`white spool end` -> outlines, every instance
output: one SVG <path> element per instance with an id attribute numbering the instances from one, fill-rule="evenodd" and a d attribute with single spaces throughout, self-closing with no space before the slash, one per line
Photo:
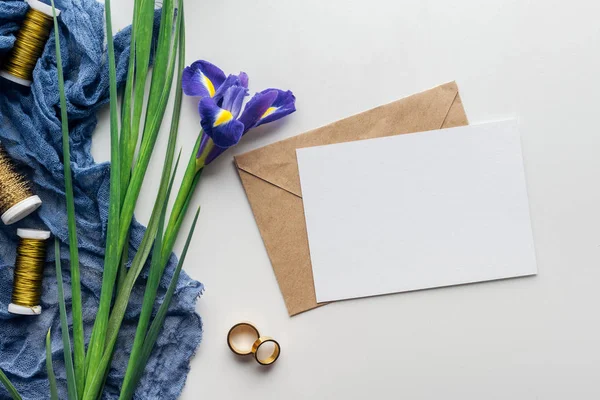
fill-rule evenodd
<path id="1" fill-rule="evenodd" d="M 21 315 L 25 315 L 29 316 L 34 315 L 40 315 L 42 311 L 42 310 L 41 306 L 27 307 L 22 306 L 14 304 L 15 303 L 10 303 L 8 307 L 8 312 L 12 314 Z"/>
<path id="2" fill-rule="evenodd" d="M 0 76 L 8 80 L 23 86 L 30 87 L 32 83 L 33 82 L 17 77 L 16 77 L 5 71 L 0 71 Z"/>
<path id="3" fill-rule="evenodd" d="M 7 210 L 1 217 L 2 220 L 5 225 L 10 225 L 19 221 L 29 215 L 40 207 L 42 203 L 41 199 L 36 195 L 34 195 L 16 204 Z"/>
<path id="4" fill-rule="evenodd" d="M 21 229 L 17 229 L 17 235 L 21 238 L 28 239 L 41 240 L 45 240 L 49 239 L 51 235 L 50 231 L 43 230 L 29 229 L 23 229 L 19 228 Z"/>
<path id="5" fill-rule="evenodd" d="M 26 1 L 31 8 L 41 12 L 51 17 L 53 17 L 53 15 L 52 6 L 49 5 L 37 0 L 26 0 Z M 59 15 L 61 11 L 59 9 L 55 8 L 57 17 Z"/>

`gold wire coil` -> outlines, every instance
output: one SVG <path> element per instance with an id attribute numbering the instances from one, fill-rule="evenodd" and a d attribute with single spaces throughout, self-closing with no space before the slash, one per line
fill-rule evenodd
<path id="1" fill-rule="evenodd" d="M 17 172 L 12 161 L 0 143 L 0 215 L 2 215 L 11 208 L 22 201 L 31 197 L 34 196 L 30 182 Z"/>
<path id="2" fill-rule="evenodd" d="M 30 8 L 27 12 L 19 31 L 16 36 L 16 40 L 14 46 L 4 61 L 3 70 L 13 76 L 26 81 L 31 81 L 35 66 L 43 51 L 50 34 L 53 23 L 53 18 L 38 10 Z"/>
<path id="3" fill-rule="evenodd" d="M 18 245 L 15 265 L 13 287 L 12 298 L 11 302 L 16 305 L 28 308 L 33 308 L 39 306 L 42 292 L 42 285 L 44 264 L 46 259 L 46 241 L 41 239 L 34 239 L 21 237 Z"/>

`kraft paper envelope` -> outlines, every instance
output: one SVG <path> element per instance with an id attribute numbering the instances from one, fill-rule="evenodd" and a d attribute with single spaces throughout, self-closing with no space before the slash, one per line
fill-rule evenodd
<path id="1" fill-rule="evenodd" d="M 267 251 L 288 311 L 291 316 L 317 307 L 310 256 L 296 154 L 296 149 L 344 142 L 467 125 L 468 121 L 461 101 L 456 83 L 451 82 L 418 94 L 387 104 L 308 132 L 235 157 L 235 162 Z"/>

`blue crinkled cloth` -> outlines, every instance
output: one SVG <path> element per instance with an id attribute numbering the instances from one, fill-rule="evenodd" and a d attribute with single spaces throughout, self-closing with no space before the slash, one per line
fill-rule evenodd
<path id="1" fill-rule="evenodd" d="M 43 313 L 37 317 L 19 317 L 7 313 L 7 306 L 10 302 L 18 227 L 47 228 L 60 239 L 68 310 L 70 311 L 70 275 L 68 269 L 67 224 L 62 161 L 61 128 L 57 115 L 59 99 L 54 43 L 52 36 L 35 70 L 33 86 L 28 90 L 0 78 L 0 141 L 25 174 L 31 178 L 43 204 L 38 213 L 13 226 L 0 226 L 0 365 L 25 399 L 49 399 L 49 387 L 46 374 L 44 339 L 48 328 L 52 328 L 53 358 L 59 384 L 60 398 L 66 398 L 65 374 L 57 301 L 56 278 L 53 265 L 53 252 L 49 251 L 44 280 L 42 301 Z M 96 113 L 108 100 L 108 75 L 103 52 L 103 6 L 94 0 L 58 0 L 57 7 L 63 10 L 60 19 L 60 31 L 66 83 L 75 196 L 81 265 L 81 276 L 86 342 L 89 337 L 97 307 L 101 285 L 109 192 L 109 163 L 96 164 L 90 153 L 92 134 L 97 122 Z M 204 288 L 201 284 L 182 274 L 164 327 L 136 394 L 135 399 L 175 399 L 179 396 L 189 371 L 189 362 L 201 340 L 202 332 L 201 318 L 195 313 L 195 303 Z M 133 291 L 105 389 L 104 399 L 117 399 L 132 343 L 143 297 L 143 285 L 139 283 Z M 14 42 L 14 33 L 27 8 L 25 2 L 18 0 L 0 0 L 0 56 L 11 48 Z M 129 30 L 125 29 L 115 37 L 118 80 L 123 83 L 126 74 L 129 49 Z M 130 254 L 137 250 L 145 228 L 134 221 L 130 243 Z M 161 302 L 173 273 L 175 259 L 173 255 L 162 282 L 159 295 Z M 9 399 L 7 392 L 0 387 L 0 399 Z"/>

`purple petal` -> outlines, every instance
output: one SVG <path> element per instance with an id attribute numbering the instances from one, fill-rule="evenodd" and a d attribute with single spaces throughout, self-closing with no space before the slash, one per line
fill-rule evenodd
<path id="1" fill-rule="evenodd" d="M 232 113 L 233 117 L 237 119 L 241 110 L 244 99 L 248 91 L 245 87 L 241 86 L 232 86 L 228 88 L 223 97 L 221 108 L 228 110 Z"/>
<path id="2" fill-rule="evenodd" d="M 230 87 L 237 86 L 242 86 L 240 79 L 237 75 L 229 75 L 218 89 L 213 97 L 217 105 L 222 106 L 224 96 L 226 92 Z"/>
<path id="3" fill-rule="evenodd" d="M 243 134 L 244 127 L 242 123 L 234 119 L 230 111 L 218 107 L 213 99 L 208 97 L 203 97 L 199 104 L 199 111 L 201 118 L 201 124 L 204 131 L 213 141 L 217 147 L 228 148 L 238 143 Z"/>
<path id="4" fill-rule="evenodd" d="M 226 149 L 219 147 L 216 146 L 212 148 L 206 159 L 205 164 L 206 165 L 210 164 L 213 161 L 225 151 Z"/>
<path id="5" fill-rule="evenodd" d="M 203 153 L 210 139 L 210 138 L 203 130 L 202 135 L 201 142 L 197 153 L 196 158 L 200 158 L 200 157 Z"/>
<path id="6" fill-rule="evenodd" d="M 277 97 L 269 109 L 263 114 L 261 118 L 256 125 L 257 126 L 275 121 L 284 117 L 296 111 L 295 104 L 295 97 L 291 91 L 284 91 L 276 89 L 266 89 L 269 90 L 276 90 L 278 94 Z"/>
<path id="7" fill-rule="evenodd" d="M 270 90 L 255 94 L 246 106 L 239 119 L 239 120 L 244 126 L 244 133 L 256 126 L 256 125 L 264 114 L 270 108 L 277 98 L 278 94 L 277 90 Z"/>
<path id="8" fill-rule="evenodd" d="M 185 94 L 191 96 L 209 97 L 214 96 L 219 87 L 223 84 L 226 78 L 224 72 L 213 64 L 203 60 L 195 61 L 191 66 L 185 68 L 182 75 L 182 87 Z"/>
<path id="9" fill-rule="evenodd" d="M 243 86 L 246 88 L 248 88 L 249 82 L 249 78 L 248 76 L 244 71 L 240 72 L 239 77 L 242 86 Z"/>

